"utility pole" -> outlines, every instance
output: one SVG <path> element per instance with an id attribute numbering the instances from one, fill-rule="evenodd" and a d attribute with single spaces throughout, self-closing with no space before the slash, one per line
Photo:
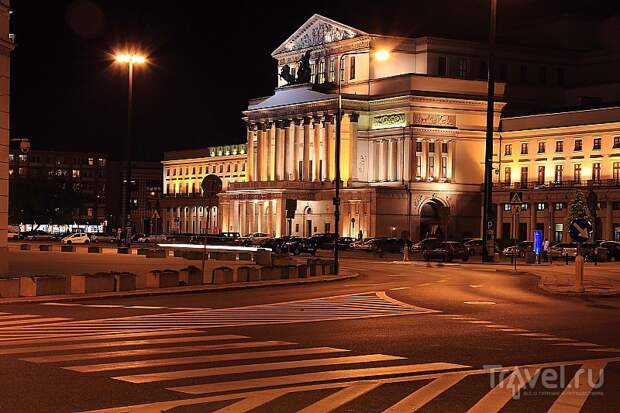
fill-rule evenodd
<path id="1" fill-rule="evenodd" d="M 492 210 L 492 183 L 493 161 L 493 137 L 494 115 L 494 88 L 495 84 L 494 55 L 496 31 L 496 14 L 497 0 L 490 0 L 490 25 L 488 55 L 488 77 L 486 130 L 484 184 L 482 235 L 483 244 L 482 247 L 482 258 L 485 263 L 491 261 L 494 251 L 489 251 L 489 235 L 491 235 L 491 241 L 494 241 L 493 221 Z"/>

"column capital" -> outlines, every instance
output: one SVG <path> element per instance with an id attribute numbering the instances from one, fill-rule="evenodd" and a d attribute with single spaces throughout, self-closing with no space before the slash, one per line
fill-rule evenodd
<path id="1" fill-rule="evenodd" d="M 322 121 L 322 117 L 321 115 L 315 114 L 313 117 L 313 123 L 316 124 L 320 124 Z"/>
<path id="2" fill-rule="evenodd" d="M 359 118 L 359 113 L 355 112 L 353 112 L 349 114 L 349 118 L 351 122 L 358 122 Z"/>
<path id="3" fill-rule="evenodd" d="M 312 121 L 313 118 L 311 116 L 307 116 L 303 118 L 303 121 L 304 125 L 311 125 Z"/>
<path id="4" fill-rule="evenodd" d="M 281 129 L 279 128 L 283 128 L 285 127 L 284 124 L 285 121 L 283 120 L 276 120 L 275 122 L 276 128 Z"/>
<path id="5" fill-rule="evenodd" d="M 280 123 L 281 126 L 280 127 L 286 128 L 290 126 L 291 124 L 291 119 L 284 119 L 286 120 L 281 120 Z"/>
<path id="6" fill-rule="evenodd" d="M 248 121 L 247 126 L 248 131 L 256 131 L 258 127 L 257 123 L 249 122 Z"/>
<path id="7" fill-rule="evenodd" d="M 257 125 L 258 130 L 261 131 L 265 131 L 267 128 L 268 130 L 266 122 L 259 122 Z"/>
<path id="8" fill-rule="evenodd" d="M 296 126 L 299 126 L 303 124 L 304 122 L 304 118 L 294 118 L 296 119 L 292 119 L 292 123 Z"/>
<path id="9" fill-rule="evenodd" d="M 323 121 L 325 125 L 328 123 L 333 124 L 335 116 L 331 114 L 325 114 L 323 117 Z"/>

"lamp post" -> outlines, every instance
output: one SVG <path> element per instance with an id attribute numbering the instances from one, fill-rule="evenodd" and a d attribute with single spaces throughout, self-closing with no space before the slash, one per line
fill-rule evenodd
<path id="1" fill-rule="evenodd" d="M 122 205 L 121 212 L 123 225 L 127 230 L 126 242 L 129 247 L 131 241 L 131 232 L 130 228 L 131 220 L 131 177 L 132 173 L 131 166 L 132 126 L 133 96 L 133 71 L 134 65 L 142 65 L 147 63 L 147 59 L 144 55 L 132 53 L 124 53 L 115 55 L 115 60 L 117 64 L 126 65 L 128 69 L 128 96 L 127 119 L 127 136 L 125 148 L 125 164 L 123 168 L 122 197 Z"/>
<path id="2" fill-rule="evenodd" d="M 339 232 L 340 210 L 340 183 L 341 179 L 340 166 L 341 138 L 342 102 L 342 82 L 344 75 L 344 57 L 349 56 L 366 53 L 364 50 L 357 50 L 341 54 L 339 61 L 338 92 L 335 138 L 335 195 L 333 200 L 334 208 L 334 219 L 335 223 L 334 236 L 334 249 L 333 253 L 335 274 L 339 274 L 339 261 L 338 242 L 340 231 Z M 380 61 L 388 60 L 390 53 L 386 50 L 380 50 L 375 53 L 375 58 Z M 370 60 L 369 63 L 369 69 L 368 80 L 370 85 Z"/>

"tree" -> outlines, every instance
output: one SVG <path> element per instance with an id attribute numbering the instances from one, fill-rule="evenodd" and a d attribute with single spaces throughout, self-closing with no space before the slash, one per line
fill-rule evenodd
<path id="1" fill-rule="evenodd" d="M 590 219 L 590 213 L 588 207 L 587 199 L 581 190 L 576 190 L 574 194 L 573 198 L 570 203 L 568 209 L 567 222 L 569 226 L 571 223 L 580 218 Z"/>

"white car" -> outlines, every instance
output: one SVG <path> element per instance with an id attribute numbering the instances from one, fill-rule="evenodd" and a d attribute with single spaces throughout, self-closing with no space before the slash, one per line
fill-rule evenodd
<path id="1" fill-rule="evenodd" d="M 70 245 L 71 244 L 89 244 L 90 240 L 89 236 L 85 233 L 74 233 L 62 238 L 61 243 Z"/>
<path id="2" fill-rule="evenodd" d="M 158 243 L 165 242 L 167 239 L 166 235 L 160 234 L 153 234 L 149 235 L 146 235 L 138 238 L 136 242 L 143 243 Z"/>

